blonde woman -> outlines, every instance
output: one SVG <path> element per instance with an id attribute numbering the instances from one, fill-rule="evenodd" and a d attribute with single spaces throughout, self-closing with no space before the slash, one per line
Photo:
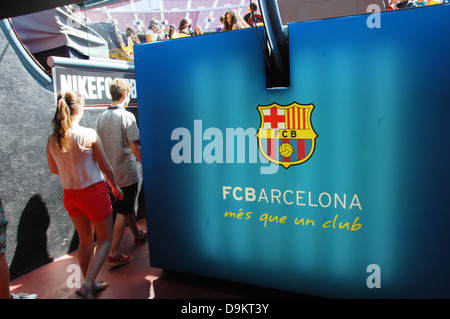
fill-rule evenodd
<path id="1" fill-rule="evenodd" d="M 203 35 L 203 31 L 200 25 L 197 25 L 194 30 L 196 36 L 201 35 Z"/>
<path id="2" fill-rule="evenodd" d="M 84 277 L 83 286 L 75 292 L 84 298 L 90 299 L 97 292 L 107 287 L 107 283 L 94 282 L 108 254 L 111 245 L 113 224 L 111 203 L 105 181 L 100 172 L 101 171 L 111 187 L 113 195 L 119 199 L 123 197 L 122 191 L 116 184 L 112 169 L 105 155 L 101 141 L 95 130 L 80 126 L 79 123 L 83 115 L 84 100 L 80 93 L 73 91 L 66 91 L 58 94 L 56 110 L 53 121 L 53 132 L 49 135 L 47 143 L 47 161 L 51 173 L 59 175 L 61 183 L 64 189 L 63 196 L 64 206 L 72 220 L 79 237 L 78 258 L 80 267 Z M 97 237 L 97 244 L 94 250 L 92 246 L 94 230 Z"/>

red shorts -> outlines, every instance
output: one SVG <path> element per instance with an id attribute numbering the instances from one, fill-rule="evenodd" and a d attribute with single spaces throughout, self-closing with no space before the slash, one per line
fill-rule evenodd
<path id="1" fill-rule="evenodd" d="M 64 189 L 63 198 L 64 207 L 68 212 L 69 216 L 73 218 L 85 214 L 90 221 L 99 221 L 109 216 L 112 212 L 112 208 L 111 203 L 106 186 L 106 182 L 102 181 L 84 189 L 76 190 Z"/>

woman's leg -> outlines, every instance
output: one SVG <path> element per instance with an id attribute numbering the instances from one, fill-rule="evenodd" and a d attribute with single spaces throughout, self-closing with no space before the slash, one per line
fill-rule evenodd
<path id="1" fill-rule="evenodd" d="M 95 280 L 108 254 L 111 245 L 113 221 L 112 210 L 105 183 L 104 182 L 95 184 L 75 194 L 76 205 L 70 206 L 71 202 L 69 196 L 69 190 L 65 199 L 65 207 L 70 212 L 72 219 L 80 239 L 78 254 L 80 265 L 84 278 L 84 282 L 81 288 L 76 293 L 86 298 L 92 298 Z M 97 238 L 97 244 L 93 250 L 93 240 L 94 230 Z"/>
<path id="2" fill-rule="evenodd" d="M 91 258 L 93 246 L 93 232 L 94 230 L 92 225 L 88 218 L 84 215 L 80 215 L 76 217 L 72 217 L 72 221 L 78 234 L 79 239 L 78 256 L 79 264 L 84 278 L 86 278 L 88 270 L 89 265 Z"/>
<path id="3" fill-rule="evenodd" d="M 113 223 L 112 214 L 111 214 L 104 219 L 100 221 L 93 221 L 92 223 L 94 227 L 97 238 L 97 244 L 91 257 L 86 277 L 85 278 L 84 286 L 90 290 L 94 286 L 95 280 L 109 252 L 111 244 L 112 236 Z"/>

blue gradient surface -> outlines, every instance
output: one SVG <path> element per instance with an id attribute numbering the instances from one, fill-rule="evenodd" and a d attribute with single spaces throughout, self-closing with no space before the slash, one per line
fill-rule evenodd
<path id="1" fill-rule="evenodd" d="M 152 266 L 326 297 L 374 298 L 449 297 L 450 246 L 448 185 L 450 178 L 448 142 L 449 138 L 450 92 L 448 83 L 449 69 L 450 6 L 443 5 L 381 14 L 381 29 L 367 28 L 367 15 L 289 24 L 291 88 L 282 90 L 266 90 L 264 59 L 255 29 L 249 29 L 135 46 L 135 58 L 150 255 Z M 259 105 L 279 104 L 287 105 L 294 102 L 316 105 L 311 120 L 318 137 L 314 154 L 306 163 L 286 169 L 280 166 L 274 174 L 261 174 L 271 165 L 260 157 L 254 137 L 260 125 Z M 239 158 L 243 148 L 227 134 L 239 128 L 247 132 L 244 164 Z M 379 265 L 381 288 L 369 288 L 367 267 L 372 264 Z M 185 153 L 177 153 L 191 162 L 174 163 L 173 147 L 181 148 L 181 141 Z M 235 213 L 236 217 L 226 216 L 227 211 Z"/>

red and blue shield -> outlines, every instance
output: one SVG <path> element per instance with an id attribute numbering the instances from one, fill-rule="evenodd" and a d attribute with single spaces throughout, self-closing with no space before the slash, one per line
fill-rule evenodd
<path id="1" fill-rule="evenodd" d="M 261 118 L 261 124 L 257 135 L 259 142 L 259 148 L 264 157 L 271 162 L 281 165 L 287 169 L 291 166 L 301 164 L 310 159 L 314 152 L 316 143 L 314 142 L 318 136 L 312 127 L 311 117 L 314 106 L 313 104 L 303 105 L 295 102 L 286 106 L 279 105 L 275 103 L 265 106 L 259 105 L 258 108 Z"/>

